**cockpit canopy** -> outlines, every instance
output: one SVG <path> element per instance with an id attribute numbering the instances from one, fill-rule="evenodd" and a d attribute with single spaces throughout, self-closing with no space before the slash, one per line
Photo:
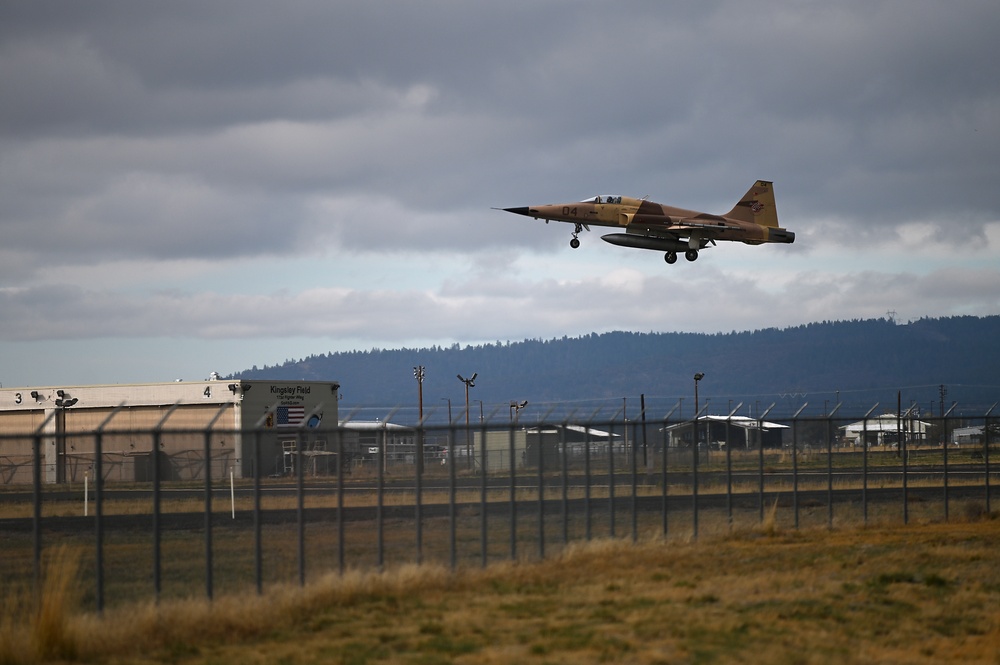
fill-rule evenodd
<path id="1" fill-rule="evenodd" d="M 608 204 L 622 204 L 622 196 L 606 195 L 599 195 L 580 201 L 583 203 L 592 203 L 599 204 L 603 203 Z"/>

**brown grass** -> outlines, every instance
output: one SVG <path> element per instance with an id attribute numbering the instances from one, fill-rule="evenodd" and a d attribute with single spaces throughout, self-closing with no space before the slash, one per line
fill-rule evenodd
<path id="1" fill-rule="evenodd" d="M 60 547 L 46 559 L 44 591 L 37 603 L 30 587 L 6 596 L 0 636 L 0 664 L 74 661 L 128 663 L 314 662 L 335 663 L 592 663 L 746 662 L 769 663 L 997 663 L 1000 652 L 1000 520 L 968 509 L 967 521 L 870 528 L 783 530 L 772 506 L 762 525 L 694 542 L 648 538 L 635 546 L 615 539 L 568 545 L 557 556 L 538 562 L 509 562 L 450 573 L 444 567 L 403 565 L 384 572 L 318 576 L 304 588 L 276 584 L 259 597 L 253 593 L 231 594 L 215 600 L 175 600 L 119 606 L 101 616 L 80 609 L 73 583 L 80 553 Z"/>

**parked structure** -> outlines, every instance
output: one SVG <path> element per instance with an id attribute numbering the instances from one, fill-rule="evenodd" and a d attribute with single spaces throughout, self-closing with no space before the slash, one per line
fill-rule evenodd
<path id="1" fill-rule="evenodd" d="M 876 446 L 897 445 L 901 437 L 909 444 L 920 444 L 926 442 L 929 424 L 912 417 L 900 417 L 894 413 L 888 413 L 870 419 L 859 421 L 840 427 L 845 440 L 852 445 L 859 446 L 865 444 L 869 447 Z"/>
<path id="2" fill-rule="evenodd" d="M 331 450 L 325 437 L 317 435 L 325 421 L 330 428 L 337 424 L 339 382 L 231 381 L 214 379 L 192 382 L 0 389 L 0 482 L 31 482 L 32 448 L 36 441 L 41 445 L 43 483 L 80 482 L 92 469 L 96 453 L 94 432 L 101 431 L 102 474 L 106 480 L 141 481 L 150 479 L 153 451 L 162 456 L 158 462 L 162 479 L 190 479 L 203 476 L 206 465 L 207 449 L 212 476 L 232 472 L 235 477 L 249 477 L 258 472 L 250 444 L 250 437 L 260 437 L 259 473 L 263 476 L 284 474 L 293 468 L 300 445 L 302 454 L 316 457 Z M 134 434 L 143 430 L 160 430 L 155 442 L 147 435 Z"/>
<path id="3" fill-rule="evenodd" d="M 787 425 L 768 421 L 762 421 L 744 416 L 732 416 L 704 415 L 697 420 L 697 439 L 701 448 L 724 449 L 729 446 L 734 450 L 741 449 L 745 450 L 758 449 L 761 445 L 765 448 L 781 448 L 783 439 L 782 431 L 789 429 Z M 669 447 L 691 447 L 694 424 L 691 420 L 665 427 L 668 436 L 667 441 Z"/>

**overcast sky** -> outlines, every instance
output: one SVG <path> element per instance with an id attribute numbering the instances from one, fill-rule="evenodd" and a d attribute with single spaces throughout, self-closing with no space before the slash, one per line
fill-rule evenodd
<path id="1" fill-rule="evenodd" d="M 190 380 L 332 351 L 543 339 L 614 330 L 724 332 L 896 314 L 897 319 L 1000 313 L 1000 8 L 996 0 L 599 2 L 579 0 L 427 1 L 33 2 L 0 3 L 0 385 L 14 386 Z M 797 234 L 795 244 L 752 247 L 728 242 L 705 251 L 696 263 L 665 264 L 661 253 L 610 246 L 586 231 L 579 250 L 568 248 L 571 228 L 491 209 L 578 200 L 598 194 L 628 195 L 712 213 L 726 213 L 756 179 L 774 180 L 780 223 Z"/>

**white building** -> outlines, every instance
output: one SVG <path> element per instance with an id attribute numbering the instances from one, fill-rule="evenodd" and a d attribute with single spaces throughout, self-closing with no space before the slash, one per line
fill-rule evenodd
<path id="1" fill-rule="evenodd" d="M 888 413 L 840 427 L 844 438 L 850 445 L 861 446 L 863 437 L 867 436 L 867 447 L 875 446 L 896 445 L 901 435 L 907 443 L 926 443 L 928 423 L 924 422 L 912 417 L 899 417 L 893 413 Z"/>
<path id="2" fill-rule="evenodd" d="M 101 447 L 101 468 L 106 480 L 141 481 L 150 479 L 154 441 L 158 449 L 161 478 L 182 479 L 204 478 L 206 465 L 214 476 L 231 471 L 237 477 L 250 477 L 256 473 L 253 443 L 259 440 L 259 473 L 263 476 L 285 473 L 286 453 L 302 443 L 303 450 L 326 450 L 327 442 L 318 435 L 325 421 L 331 428 L 337 424 L 339 382 L 253 381 L 210 380 L 189 382 L 0 389 L 0 483 L 29 483 L 32 479 L 32 449 L 37 439 L 42 457 L 42 478 L 45 483 L 78 482 L 93 469 L 98 441 Z M 204 457 L 208 439 L 209 465 Z"/>

